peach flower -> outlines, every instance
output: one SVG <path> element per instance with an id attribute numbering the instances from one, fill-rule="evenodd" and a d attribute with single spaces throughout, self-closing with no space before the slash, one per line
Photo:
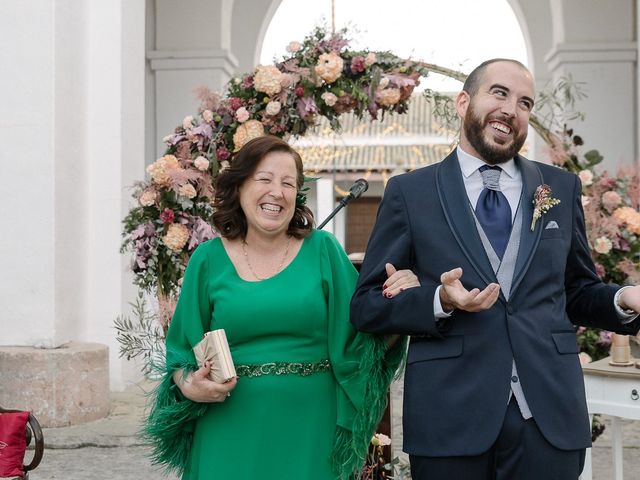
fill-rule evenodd
<path id="1" fill-rule="evenodd" d="M 612 247 L 612 242 L 606 236 L 600 236 L 595 241 L 594 249 L 597 253 L 602 254 L 608 254 Z"/>
<path id="2" fill-rule="evenodd" d="M 194 187 L 189 183 L 186 184 L 181 186 L 178 191 L 179 195 L 183 196 L 187 198 L 191 199 L 195 197 L 197 193 Z"/>
<path id="3" fill-rule="evenodd" d="M 198 156 L 194 161 L 194 166 L 199 170 L 204 171 L 208 169 L 209 167 L 209 161 L 203 156 Z"/>
<path id="4" fill-rule="evenodd" d="M 333 83 L 341 76 L 344 65 L 344 61 L 339 55 L 334 52 L 321 54 L 319 57 L 318 63 L 315 67 L 315 73 L 323 80 L 327 83 Z"/>
<path id="5" fill-rule="evenodd" d="M 235 145 L 235 151 L 237 151 L 245 144 L 250 140 L 258 137 L 264 135 L 264 127 L 260 121 L 253 119 L 238 126 L 238 127 L 233 137 L 234 147 Z"/>
<path id="6" fill-rule="evenodd" d="M 156 190 L 152 189 L 147 189 L 143 191 L 139 198 L 139 203 L 143 206 L 149 206 L 154 205 L 157 199 L 158 195 Z"/>
<path id="7" fill-rule="evenodd" d="M 212 122 L 213 118 L 213 114 L 211 110 L 210 110 L 207 109 L 202 112 L 202 116 L 205 122 L 209 123 Z"/>
<path id="8" fill-rule="evenodd" d="M 365 65 L 368 67 L 374 64 L 376 61 L 377 60 L 376 55 L 374 52 L 369 52 L 365 57 Z"/>
<path id="9" fill-rule="evenodd" d="M 179 253 L 183 249 L 187 242 L 189 238 L 189 231 L 186 226 L 181 224 L 173 223 L 168 228 L 167 234 L 162 237 L 163 243 L 170 249 L 177 253 Z"/>
<path id="10" fill-rule="evenodd" d="M 270 96 L 272 96 L 280 92 L 282 87 L 281 85 L 282 73 L 276 66 L 272 65 L 266 66 L 257 66 L 254 78 L 254 86 L 257 91 L 265 93 Z"/>
<path id="11" fill-rule="evenodd" d="M 325 102 L 326 105 L 331 106 L 335 105 L 338 99 L 338 97 L 334 94 L 330 92 L 325 92 L 321 95 L 321 99 Z"/>
<path id="12" fill-rule="evenodd" d="M 376 91 L 376 98 L 377 102 L 384 106 L 391 106 L 396 104 L 400 101 L 401 93 L 399 89 L 395 88 L 384 88 L 386 89 Z"/>
<path id="13" fill-rule="evenodd" d="M 185 130 L 191 130 L 189 129 L 193 128 L 193 116 L 189 115 L 190 116 L 186 116 L 183 120 L 182 125 Z"/>
<path id="14" fill-rule="evenodd" d="M 160 185 L 166 186 L 170 185 L 170 176 L 169 172 L 172 170 L 176 170 L 180 168 L 177 158 L 173 155 L 165 155 L 152 164 L 147 167 L 147 171 L 154 182 Z"/>

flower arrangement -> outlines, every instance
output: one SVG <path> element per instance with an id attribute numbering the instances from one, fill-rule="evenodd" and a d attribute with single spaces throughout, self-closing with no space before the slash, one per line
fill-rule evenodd
<path id="1" fill-rule="evenodd" d="M 392 480 L 396 478 L 395 467 L 401 462 L 397 457 L 388 462 L 385 457 L 385 446 L 388 449 L 391 444 L 391 440 L 387 435 L 380 433 L 375 433 L 371 439 L 365 465 L 357 477 L 357 480 Z"/>
<path id="2" fill-rule="evenodd" d="M 543 184 L 538 186 L 534 194 L 533 202 L 534 208 L 531 225 L 531 231 L 535 230 L 535 225 L 537 221 L 542 215 L 547 213 L 552 207 L 560 203 L 560 200 L 552 197 L 551 187 L 547 184 Z"/>
<path id="3" fill-rule="evenodd" d="M 216 235 L 209 222 L 212 213 L 213 181 L 218 172 L 227 167 L 234 153 L 252 138 L 266 134 L 280 136 L 301 135 L 314 125 L 318 115 L 328 117 L 332 129 L 340 129 L 339 115 L 352 111 L 361 118 L 367 112 L 373 120 L 386 113 L 404 113 L 408 107 L 407 102 L 421 75 L 426 75 L 426 68 L 417 63 L 401 59 L 388 52 L 350 51 L 345 29 L 331 36 L 319 26 L 302 43 L 291 42 L 287 48 L 290 55 L 278 63 L 257 67 L 254 71 L 230 80 L 224 97 L 203 87 L 197 91 L 201 104 L 197 116 L 187 116 L 173 133 L 164 138 L 166 153 L 147 168 L 149 179 L 136 185 L 133 194 L 136 204 L 124 219 L 122 252 L 131 252 L 134 281 L 142 290 L 156 294 L 161 298 L 177 296 L 185 267 L 191 254 L 198 244 Z"/>
<path id="4" fill-rule="evenodd" d="M 552 137 L 550 155 L 552 162 L 579 175 L 582 183 L 582 203 L 584 211 L 587 237 L 597 273 L 603 281 L 622 285 L 640 283 L 640 170 L 620 169 L 615 176 L 605 171 L 599 171 L 596 166 L 604 159 L 595 149 L 582 154 L 579 148 L 584 144 L 581 138 L 570 129 L 564 128 Z M 598 360 L 608 355 L 611 342 L 611 333 L 597 329 L 578 327 L 577 334 L 583 363 Z"/>

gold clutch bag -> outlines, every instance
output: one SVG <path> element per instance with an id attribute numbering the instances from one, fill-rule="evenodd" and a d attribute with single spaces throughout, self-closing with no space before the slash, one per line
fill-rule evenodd
<path id="1" fill-rule="evenodd" d="M 236 376 L 236 372 L 224 329 L 218 329 L 205 333 L 204 337 L 193 349 L 198 366 L 200 367 L 206 362 L 211 362 L 211 368 L 209 378 L 216 383 L 224 383 Z"/>

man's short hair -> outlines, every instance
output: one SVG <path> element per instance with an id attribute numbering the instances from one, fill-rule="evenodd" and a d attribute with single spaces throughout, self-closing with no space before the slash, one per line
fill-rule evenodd
<path id="1" fill-rule="evenodd" d="M 528 71 L 527 67 L 519 61 L 513 59 L 501 58 L 493 58 L 483 62 L 474 69 L 468 76 L 464 83 L 462 90 L 466 92 L 471 96 L 474 96 L 478 91 L 484 72 L 489 65 L 499 62 L 509 62 L 517 65 Z"/>

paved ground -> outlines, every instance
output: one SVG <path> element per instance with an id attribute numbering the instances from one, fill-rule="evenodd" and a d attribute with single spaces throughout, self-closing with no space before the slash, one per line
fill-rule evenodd
<path id="1" fill-rule="evenodd" d="M 176 480 L 176 476 L 165 476 L 151 466 L 146 456 L 147 449 L 138 438 L 136 434 L 144 405 L 144 390 L 150 389 L 150 384 L 144 382 L 139 385 L 133 385 L 124 392 L 113 392 L 111 399 L 111 412 L 108 418 L 80 426 L 45 429 L 44 434 L 46 448 L 42 463 L 30 476 L 31 480 Z M 624 448 L 624 478 L 628 480 L 640 479 L 640 422 L 625 421 L 623 429 Z M 609 431 L 605 433 L 596 443 L 593 450 L 594 480 L 608 480 L 612 479 L 611 468 L 611 453 Z M 401 436 L 399 400 L 402 394 L 402 384 L 397 384 L 393 390 L 394 436 Z M 394 445 L 399 445 L 400 441 L 395 437 Z"/>

